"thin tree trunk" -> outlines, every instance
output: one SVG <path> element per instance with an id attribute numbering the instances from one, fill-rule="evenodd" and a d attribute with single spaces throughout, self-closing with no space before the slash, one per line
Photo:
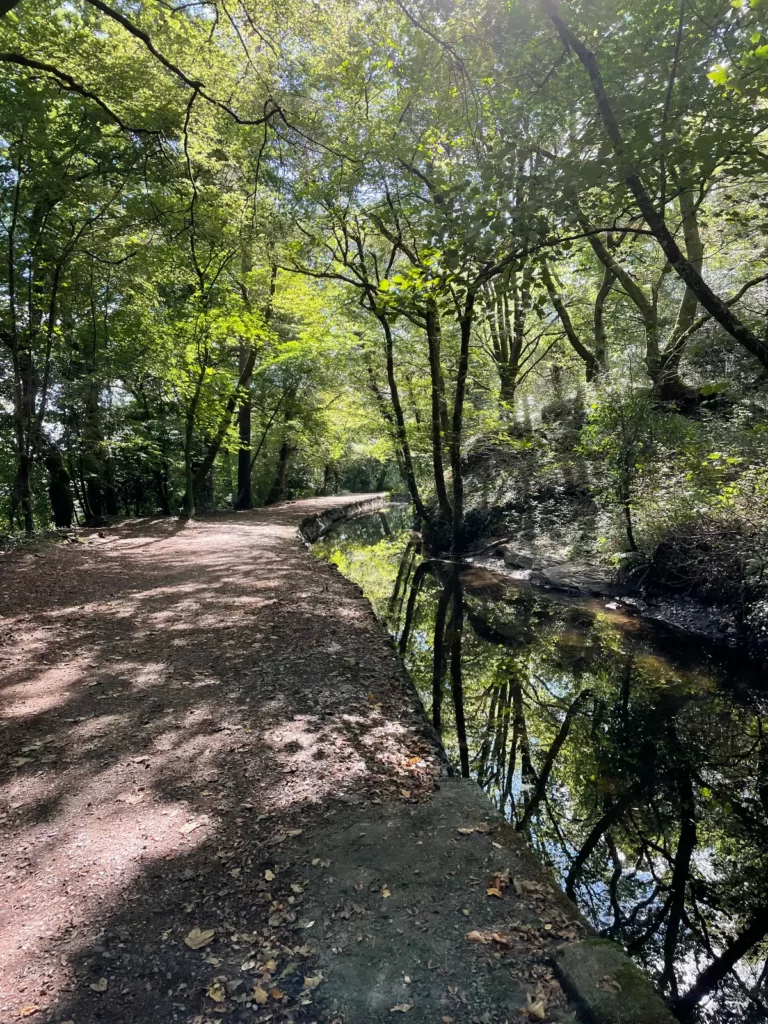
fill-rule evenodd
<path id="1" fill-rule="evenodd" d="M 602 837 L 621 817 L 636 799 L 644 784 L 641 780 L 636 780 L 634 784 L 622 794 L 616 802 L 611 803 L 609 808 L 598 821 L 588 835 L 581 849 L 573 862 L 566 878 L 565 887 L 566 894 L 573 900 L 575 899 L 575 886 L 588 859 Z"/>
<path id="2" fill-rule="evenodd" d="M 464 550 L 463 528 L 464 524 L 464 492 L 461 454 L 464 407 L 469 360 L 469 352 L 476 294 L 470 290 L 466 297 L 460 325 L 461 338 L 450 442 L 453 494 L 452 527 L 452 553 L 454 557 Z"/>
<path id="3" fill-rule="evenodd" d="M 568 311 L 556 287 L 546 261 L 542 261 L 542 279 L 548 292 L 553 306 L 561 322 L 567 338 L 572 347 L 585 364 L 586 380 L 591 383 L 599 374 L 602 366 L 597 357 L 580 339 L 571 319 Z"/>
<path id="4" fill-rule="evenodd" d="M 403 470 L 408 490 L 417 513 L 422 520 L 426 519 L 427 515 L 426 509 L 422 501 L 416 479 L 410 446 L 394 368 L 394 349 L 393 338 L 390 324 L 383 315 L 377 312 L 376 315 L 382 327 L 385 337 L 387 378 L 395 421 L 397 442 L 400 449 Z"/>
<path id="5" fill-rule="evenodd" d="M 451 620 L 451 646 L 450 650 L 451 672 L 451 684 L 462 777 L 470 777 L 468 744 L 466 730 L 461 659 L 463 627 L 463 596 L 458 571 L 453 571 L 451 582 L 451 597 L 452 601 Z"/>
<path id="6" fill-rule="evenodd" d="M 689 772 L 680 770 L 677 777 L 677 787 L 680 800 L 681 826 L 670 887 L 669 912 L 663 947 L 664 957 L 664 971 L 662 975 L 662 986 L 668 983 L 673 997 L 678 996 L 675 962 L 680 928 L 684 913 L 686 889 L 690 876 L 690 867 L 697 840 L 694 793 Z M 670 739 L 673 749 L 677 744 L 677 738 L 673 730 Z"/>
<path id="7" fill-rule="evenodd" d="M 230 428 L 234 412 L 243 390 L 249 385 L 256 357 L 256 348 L 251 346 L 240 373 L 235 389 L 227 402 L 216 433 L 209 446 L 204 457 L 192 479 L 192 485 L 194 492 L 198 489 L 210 471 L 226 435 Z"/>
<path id="8" fill-rule="evenodd" d="M 451 524 L 453 515 L 446 487 L 443 463 L 443 439 L 447 434 L 446 422 L 447 417 L 443 415 L 445 404 L 445 390 L 441 364 L 439 323 L 437 317 L 437 311 L 430 305 L 427 310 L 427 332 L 431 385 L 431 418 L 433 469 L 437 498 L 441 514 L 447 524 Z"/>
<path id="9" fill-rule="evenodd" d="M 542 799 L 545 793 L 548 780 L 555 763 L 558 754 L 568 736 L 573 719 L 579 710 L 581 705 L 593 692 L 587 689 L 580 692 L 571 704 L 556 736 L 547 753 L 544 764 L 538 778 L 535 789 L 526 807 L 522 818 L 516 823 L 516 829 L 521 832 L 527 825 Z"/>
<path id="10" fill-rule="evenodd" d="M 432 723 L 438 734 L 442 736 L 442 701 L 443 695 L 442 684 L 445 665 L 444 650 L 445 630 L 448 607 L 451 599 L 451 591 L 449 586 L 445 586 L 440 594 L 437 605 L 434 631 L 433 652 L 432 697 Z"/>
<path id="11" fill-rule="evenodd" d="M 237 468 L 237 488 L 234 506 L 236 510 L 246 510 L 252 507 L 251 445 L 251 408 L 250 381 L 243 390 L 238 413 L 238 428 L 239 442 Z M 239 372 L 241 377 L 246 369 L 251 347 L 246 342 L 241 342 L 239 354 Z"/>
<path id="12" fill-rule="evenodd" d="M 719 984 L 742 957 L 768 934 L 768 903 L 765 903 L 755 911 L 749 924 L 701 974 L 690 990 L 675 1003 L 675 1011 L 683 1019 L 692 1014 L 696 1006 Z"/>

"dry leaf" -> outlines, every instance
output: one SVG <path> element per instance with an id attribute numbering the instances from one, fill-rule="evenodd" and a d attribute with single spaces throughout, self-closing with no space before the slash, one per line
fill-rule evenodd
<path id="1" fill-rule="evenodd" d="M 381 889 L 381 894 L 383 898 L 387 898 L 391 895 L 391 891 L 385 886 Z"/>
<path id="2" fill-rule="evenodd" d="M 241 869 L 239 868 L 235 868 L 230 870 L 229 874 L 235 879 L 239 879 L 241 873 Z"/>
<path id="3" fill-rule="evenodd" d="M 412 1004 L 403 1003 L 393 1006 L 390 1010 L 390 1012 L 409 1012 L 412 1008 Z"/>
<path id="4" fill-rule="evenodd" d="M 609 975 L 604 975 L 596 984 L 596 988 L 602 991 L 606 991 L 616 994 L 620 993 L 622 990 L 620 983 L 615 979 Z"/>
<path id="5" fill-rule="evenodd" d="M 493 886 L 486 889 L 486 895 L 495 897 L 499 898 L 503 898 L 503 894 L 501 890 Z"/>
<path id="6" fill-rule="evenodd" d="M 253 1001 L 260 1005 L 266 1004 L 268 999 L 268 994 L 261 986 L 255 985 L 253 988 L 251 995 Z"/>
<path id="7" fill-rule="evenodd" d="M 206 823 L 205 820 L 197 820 L 188 822 L 180 828 L 180 832 L 186 835 L 190 834 L 192 832 Z"/>
<path id="8" fill-rule="evenodd" d="M 287 835 L 291 837 L 295 837 L 300 835 L 303 833 L 303 829 L 287 829 Z"/>
<path id="9" fill-rule="evenodd" d="M 294 883 L 290 885 L 292 892 L 296 894 L 303 894 L 304 890 L 301 885 Z"/>
<path id="10" fill-rule="evenodd" d="M 23 1018 L 31 1016 L 41 1010 L 41 1007 L 38 1005 L 28 1005 L 21 1008 L 19 1012 L 19 1016 Z"/>
<path id="11" fill-rule="evenodd" d="M 223 985 L 219 982 L 214 982 L 206 989 L 206 993 L 214 1002 L 221 1003 L 226 1000 L 226 991 Z"/>
<path id="12" fill-rule="evenodd" d="M 483 822 L 475 826 L 475 831 L 486 834 L 491 832 L 491 828 L 488 824 Z"/>
<path id="13" fill-rule="evenodd" d="M 267 881 L 271 881 L 275 879 L 275 874 L 271 870 L 267 869 L 264 873 L 264 877 Z"/>
<path id="14" fill-rule="evenodd" d="M 23 757 L 15 757 L 10 759 L 9 764 L 13 767 L 20 767 L 32 760 L 31 758 Z"/>
<path id="15" fill-rule="evenodd" d="M 509 937 L 501 933 L 495 932 L 491 934 L 491 939 L 496 943 L 503 946 L 508 947 L 511 945 L 511 941 Z"/>
<path id="16" fill-rule="evenodd" d="M 283 996 L 283 994 L 279 988 L 275 987 L 270 992 L 272 999 L 276 1000 L 280 1000 Z"/>
<path id="17" fill-rule="evenodd" d="M 102 977 L 96 982 L 89 985 L 90 989 L 96 992 L 101 993 L 105 992 L 108 988 L 108 984 L 107 979 Z"/>
<path id="18" fill-rule="evenodd" d="M 442 1024 L 453 1024 L 454 1020 L 455 1019 L 449 1016 L 445 1015 L 441 1017 Z"/>
<path id="19" fill-rule="evenodd" d="M 199 927 L 195 927 L 185 936 L 184 941 L 187 946 L 192 949 L 199 949 L 209 944 L 212 940 L 215 933 L 214 929 L 201 930 Z"/>
<path id="20" fill-rule="evenodd" d="M 546 1020 L 547 1016 L 546 1004 L 543 997 L 538 998 L 534 1003 L 530 993 L 526 993 L 527 1003 L 526 1008 L 530 1016 L 534 1016 L 540 1020 Z"/>
<path id="21" fill-rule="evenodd" d="M 469 835 L 474 833 L 475 829 L 470 827 L 457 827 L 457 832 L 463 835 Z"/>
<path id="22" fill-rule="evenodd" d="M 144 797 L 144 792 L 126 792 L 119 794 L 116 798 L 117 801 L 123 802 L 131 805 L 135 805 L 143 801 Z"/>
<path id="23" fill-rule="evenodd" d="M 465 936 L 466 940 L 473 942 L 478 942 L 484 944 L 488 944 L 489 940 L 484 934 L 478 931 L 470 931 Z"/>
<path id="24" fill-rule="evenodd" d="M 323 974 L 318 974 L 314 976 L 305 976 L 304 979 L 303 987 L 310 990 L 318 987 L 323 980 Z"/>

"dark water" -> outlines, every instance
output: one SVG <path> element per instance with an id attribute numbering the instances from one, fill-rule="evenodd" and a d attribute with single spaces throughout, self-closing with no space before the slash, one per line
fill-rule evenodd
<path id="1" fill-rule="evenodd" d="M 396 638 L 428 713 L 440 730 L 449 757 L 459 770 L 474 777 L 553 871 L 598 932 L 619 941 L 654 980 L 682 1019 L 724 1022 L 768 1022 L 768 686 L 761 670 L 679 634 L 656 630 L 603 601 L 558 598 L 478 568 L 460 569 L 423 558 L 417 536 L 409 532 L 409 509 L 401 506 L 345 524 L 314 546 L 360 586 Z"/>

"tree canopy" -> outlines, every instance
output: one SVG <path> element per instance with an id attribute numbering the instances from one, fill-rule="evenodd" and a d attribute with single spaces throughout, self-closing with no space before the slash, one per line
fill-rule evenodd
<path id="1" fill-rule="evenodd" d="M 677 416 L 700 418 L 719 403 L 763 420 L 766 366 L 766 77 L 768 41 L 762 30 L 762 1 L 648 4 L 408 0 L 293 3 L 54 0 L 5 0 L 0 9 L 0 239 L 0 500 L 11 528 L 100 522 L 106 515 L 194 511 L 197 504 L 249 506 L 301 493 L 385 487 L 405 488 L 423 519 L 432 511 L 436 544 L 466 549 L 465 459 L 478 437 L 512 439 L 548 405 L 556 378 L 570 394 L 594 387 L 598 405 L 619 381 Z M 613 490 L 629 510 L 635 460 Z"/>

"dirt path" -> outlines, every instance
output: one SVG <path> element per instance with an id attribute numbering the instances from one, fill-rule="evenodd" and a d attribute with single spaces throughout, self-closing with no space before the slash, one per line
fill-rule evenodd
<path id="1" fill-rule="evenodd" d="M 163 1024 L 212 1020 L 366 1024 L 408 1013 L 410 1021 L 497 1022 L 525 1019 L 571 1019 L 545 961 L 549 945 L 576 937 L 580 926 L 515 840 L 488 819 L 488 806 L 474 785 L 446 778 L 394 649 L 355 587 L 307 553 L 295 534 L 299 517 L 332 503 L 324 499 L 263 511 L 212 517 L 190 524 L 167 520 L 129 524 L 33 555 L 6 555 L 0 561 L 0 830 L 0 1020 Z M 486 895 L 495 872 L 500 897 Z"/>

